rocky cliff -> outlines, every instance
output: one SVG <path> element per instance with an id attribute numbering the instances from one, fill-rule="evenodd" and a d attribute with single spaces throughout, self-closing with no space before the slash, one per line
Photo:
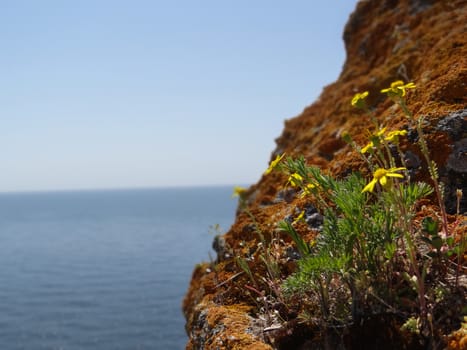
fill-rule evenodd
<path id="1" fill-rule="evenodd" d="M 285 127 L 272 154 L 272 160 L 285 153 L 289 157 L 303 156 L 306 162 L 337 178 L 344 178 L 353 171 L 359 171 L 368 179 L 372 175 L 365 167 L 359 152 L 343 140 L 343 134 L 351 135 L 355 144 L 365 145 L 372 130 L 370 121 L 361 111 L 351 106 L 350 101 L 356 92 L 369 91 L 366 102 L 380 125 L 392 130 L 406 130 L 409 134 L 400 142 L 413 173 L 413 179 L 431 182 L 426 162 L 417 143 L 417 136 L 402 110 L 380 91 L 395 81 L 413 82 L 417 85 L 403 97 L 416 120 L 424 116 L 423 130 L 432 160 L 437 163 L 440 181 L 444 184 L 444 203 L 446 207 L 448 230 L 456 242 L 464 239 L 467 186 L 467 103 L 466 94 L 467 72 L 467 2 L 462 0 L 368 0 L 359 2 L 343 32 L 347 57 L 338 81 L 324 88 L 318 100 L 304 110 L 302 114 L 285 122 Z M 325 331 L 315 323 L 307 321 L 301 299 L 282 302 L 279 296 L 281 286 L 269 277 L 268 268 L 275 265 L 282 280 L 295 271 L 299 257 L 295 243 L 288 235 L 277 230 L 277 222 L 312 207 L 309 199 L 299 196 L 287 183 L 287 176 L 278 170 L 261 177 L 259 182 L 241 194 L 241 202 L 234 225 L 225 235 L 216 237 L 214 247 L 218 254 L 216 261 L 197 266 L 182 307 L 187 320 L 186 329 L 190 338 L 187 349 L 414 349 L 438 348 L 467 349 L 466 330 L 454 333 L 460 326 L 460 318 L 465 310 L 465 271 L 464 251 L 457 251 L 457 258 L 445 260 L 445 264 L 457 265 L 458 273 L 455 291 L 445 300 L 444 313 L 432 311 L 424 316 L 429 321 L 431 337 L 416 329 L 411 332 L 402 331 L 404 322 L 420 311 L 416 303 L 417 296 L 409 293 L 395 304 L 387 305 L 387 310 L 381 311 L 384 300 L 370 304 L 380 306 L 360 317 L 357 325 L 354 318 L 345 324 L 337 323 Z M 311 243 L 319 234 L 324 215 L 312 210 L 307 214 L 307 222 L 296 226 L 304 242 Z M 436 197 L 432 195 L 416 208 L 420 212 L 441 212 Z M 243 257 L 249 266 L 242 268 L 237 257 Z M 247 269 L 259 282 L 255 286 Z M 330 329 L 339 336 L 326 337 Z"/>

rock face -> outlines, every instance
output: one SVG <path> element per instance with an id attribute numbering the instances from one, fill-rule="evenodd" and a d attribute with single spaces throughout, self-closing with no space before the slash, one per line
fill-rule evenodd
<path id="1" fill-rule="evenodd" d="M 296 117 L 286 121 L 284 130 L 271 157 L 285 153 L 293 158 L 303 155 L 308 164 L 316 165 L 336 177 L 343 177 L 354 170 L 363 169 L 361 158 L 342 138 L 343 133 L 349 133 L 358 145 L 368 143 L 368 130 L 372 125 L 362 112 L 352 107 L 350 101 L 355 93 L 368 90 L 367 102 L 377 117 L 380 124 L 392 129 L 407 129 L 407 119 L 400 110 L 379 91 L 397 80 L 416 83 L 417 88 L 407 94 L 407 105 L 416 118 L 422 116 L 426 117 L 424 129 L 432 159 L 437 163 L 441 180 L 445 186 L 446 207 L 449 214 L 455 214 L 457 208 L 456 189 L 463 189 L 464 196 L 460 202 L 460 212 L 465 214 L 467 207 L 467 100 L 466 96 L 467 72 L 467 2 L 462 0 L 368 0 L 359 2 L 344 30 L 347 59 L 338 80 L 324 89 L 319 99 Z M 186 329 L 190 339 L 186 349 L 395 349 L 435 348 L 400 335 L 389 335 L 392 320 L 366 318 L 363 327 L 356 326 L 348 330 L 353 334 L 343 343 L 335 344 L 316 341 L 316 334 L 310 336 L 310 330 L 291 311 L 285 312 L 279 306 L 273 310 L 281 322 L 268 321 L 258 310 L 264 307 L 262 291 L 256 290 L 235 260 L 235 256 L 253 255 L 261 241 L 258 231 L 273 245 L 281 239 L 290 245 L 283 252 L 292 263 L 284 263 L 280 268 L 285 275 L 294 271 L 294 249 L 288 238 L 276 232 L 277 222 L 296 213 L 297 207 L 303 204 L 285 185 L 287 177 L 277 171 L 264 176 L 243 194 L 248 210 L 239 210 L 234 225 L 225 235 L 216 239 L 217 261 L 199 266 L 194 271 L 191 283 L 183 304 L 183 310 L 187 321 Z M 408 160 L 418 171 L 414 175 L 417 180 L 430 181 L 422 155 L 409 134 L 404 146 Z M 310 206 L 306 215 L 310 227 L 318 228 L 323 219 Z M 266 272 L 262 263 L 249 265 L 259 275 Z M 451 348 L 466 349 L 459 341 L 450 343 Z M 460 305 L 465 307 L 465 299 L 460 299 Z M 436 202 L 434 197 L 429 200 L 433 206 Z"/>

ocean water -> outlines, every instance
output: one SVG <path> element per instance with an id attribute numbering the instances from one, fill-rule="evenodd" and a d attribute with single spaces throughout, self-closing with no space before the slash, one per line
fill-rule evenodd
<path id="1" fill-rule="evenodd" d="M 218 223 L 226 231 L 233 222 L 236 204 L 231 198 L 232 187 L 208 187 L 200 188 L 36 193 L 0 194 L 0 349 L 66 350 L 83 349 L 184 349 L 187 340 L 181 306 L 194 265 L 201 261 L 208 261 L 213 236 L 209 227 Z"/>

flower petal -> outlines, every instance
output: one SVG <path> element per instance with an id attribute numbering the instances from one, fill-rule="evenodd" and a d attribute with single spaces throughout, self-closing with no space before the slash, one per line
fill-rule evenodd
<path id="1" fill-rule="evenodd" d="M 386 176 L 391 177 L 403 178 L 404 176 L 400 174 L 394 173 L 387 173 Z"/>
<path id="2" fill-rule="evenodd" d="M 365 192 L 373 192 L 375 186 L 377 181 L 378 180 L 374 179 L 372 180 L 363 188 L 362 193 Z"/>
<path id="3" fill-rule="evenodd" d="M 374 145 L 373 146 L 373 142 L 371 142 L 369 143 L 361 149 L 361 153 L 363 154 L 369 152 L 367 151 L 371 150 Z"/>
<path id="4" fill-rule="evenodd" d="M 386 186 L 387 182 L 387 177 L 385 177 L 389 175 L 390 174 L 386 174 L 386 175 L 381 177 L 379 180 L 380 183 L 383 187 Z"/>
<path id="5" fill-rule="evenodd" d="M 393 172 L 397 171 L 408 170 L 404 167 L 394 167 L 389 169 L 388 168 L 388 172 Z"/>
<path id="6" fill-rule="evenodd" d="M 269 167 L 265 170 L 264 175 L 266 175 L 272 172 L 272 171 L 282 159 L 285 155 L 285 153 L 281 154 L 283 155 L 277 155 L 275 159 L 270 163 Z"/>

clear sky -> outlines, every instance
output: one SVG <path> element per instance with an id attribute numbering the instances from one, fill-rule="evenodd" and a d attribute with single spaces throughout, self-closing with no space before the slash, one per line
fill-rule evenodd
<path id="1" fill-rule="evenodd" d="M 0 191 L 151 187 L 221 184 L 247 184 L 256 182 L 266 167 L 286 119 L 296 116 L 319 96 L 323 86 L 334 81 L 340 73 L 345 56 L 342 35 L 344 26 L 357 0 L 298 1 L 268 0 L 165 0 L 75 0 L 1 0 L 0 5 Z"/>

